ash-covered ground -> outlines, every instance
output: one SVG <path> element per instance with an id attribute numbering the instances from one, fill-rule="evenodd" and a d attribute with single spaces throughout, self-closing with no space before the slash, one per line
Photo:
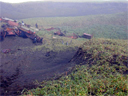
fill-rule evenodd
<path id="1" fill-rule="evenodd" d="M 47 50 L 42 48 L 41 50 L 32 50 L 33 47 L 39 45 L 33 44 L 31 40 L 27 38 L 23 39 L 25 38 L 17 37 L 17 36 L 15 37 L 6 37 L 3 42 L 2 40 L 0 43 L 0 88 L 1 95 L 16 95 L 21 94 L 21 91 L 25 88 L 29 89 L 39 86 L 35 84 L 36 80 L 39 82 L 43 81 L 44 80 L 48 80 L 53 78 L 55 79 L 62 74 L 66 73 L 64 72 L 69 72 L 75 64 L 70 62 L 69 64 L 69 62 L 76 52 L 78 50 L 76 49 L 71 48 L 64 51 L 61 51 L 57 52 L 50 50 L 52 51 L 47 52 Z M 5 53 L 2 51 L 6 49 L 10 49 L 11 50 L 7 53 Z"/>

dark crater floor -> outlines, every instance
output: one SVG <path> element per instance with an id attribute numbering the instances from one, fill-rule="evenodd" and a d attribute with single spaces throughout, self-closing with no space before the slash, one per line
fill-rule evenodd
<path id="1" fill-rule="evenodd" d="M 39 85 L 35 84 L 36 80 L 40 82 L 44 80 L 49 80 L 53 78 L 55 79 L 59 77 L 60 75 L 70 71 L 75 64 L 70 62 L 69 64 L 69 62 L 76 52 L 78 48 L 74 49 L 71 48 L 64 51 L 55 52 L 51 50 L 52 51 L 47 52 L 46 49 L 43 49 L 34 51 L 31 49 L 30 48 L 38 45 L 33 44 L 31 40 L 29 39 L 25 39 L 18 37 L 8 37 L 10 38 L 5 38 L 5 40 L 1 42 L 0 43 L 0 92 L 1 92 L 0 94 L 5 96 L 12 95 L 17 95 L 21 94 L 21 91 L 25 88 L 29 89 L 34 88 L 38 86 Z M 1 51 L 5 49 L 9 49 L 12 50 L 8 53 L 4 53 Z"/>

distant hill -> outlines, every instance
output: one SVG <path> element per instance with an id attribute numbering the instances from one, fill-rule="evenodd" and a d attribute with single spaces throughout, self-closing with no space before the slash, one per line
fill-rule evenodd
<path id="1" fill-rule="evenodd" d="M 91 2 L 79 3 L 63 2 L 33 2 L 21 3 L 13 4 L 0 2 L 0 7 L 1 9 L 0 16 L 4 17 L 8 17 L 14 19 L 32 18 L 35 17 L 53 17 L 70 16 L 83 16 L 87 15 L 104 14 L 109 14 L 114 13 L 127 12 L 127 2 L 109 2 L 95 3 Z"/>

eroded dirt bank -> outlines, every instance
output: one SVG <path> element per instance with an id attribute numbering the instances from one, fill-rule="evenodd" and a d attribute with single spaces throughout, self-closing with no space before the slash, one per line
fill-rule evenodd
<path id="1" fill-rule="evenodd" d="M 44 49 L 33 51 L 33 50 L 29 48 L 32 47 L 37 46 L 33 44 L 31 40 L 18 37 L 12 37 L 10 38 L 6 38 L 4 41 L 0 42 L 0 65 L 0 89 L 1 95 L 13 95 L 21 94 L 21 92 L 23 89 L 24 88 L 32 88 L 36 87 L 35 80 L 36 82 L 36 80 L 40 82 L 44 80 L 48 80 L 52 78 L 54 78 L 61 74 L 70 70 L 75 64 L 73 63 L 69 63 L 70 59 L 73 57 L 77 50 L 78 49 L 71 49 L 71 48 L 64 51 L 55 52 L 51 50 L 50 53 L 47 54 L 47 53 L 46 49 Z M 4 53 L 1 51 L 5 49 L 10 49 L 12 50 L 8 53 Z"/>

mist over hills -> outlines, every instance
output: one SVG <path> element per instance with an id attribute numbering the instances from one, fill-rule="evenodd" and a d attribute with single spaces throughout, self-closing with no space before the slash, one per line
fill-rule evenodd
<path id="1" fill-rule="evenodd" d="M 35 2 L 19 3 L 15 4 L 7 3 L 0 2 L 0 10 L 1 8 L 0 16 L 3 17 L 8 17 L 14 19 L 32 18 L 37 17 L 57 17 L 74 16 L 83 16 L 88 15 L 105 14 L 110 14 L 114 13 L 127 12 L 127 2 L 106 2 L 102 3 L 90 2 L 79 3 L 67 2 Z"/>

